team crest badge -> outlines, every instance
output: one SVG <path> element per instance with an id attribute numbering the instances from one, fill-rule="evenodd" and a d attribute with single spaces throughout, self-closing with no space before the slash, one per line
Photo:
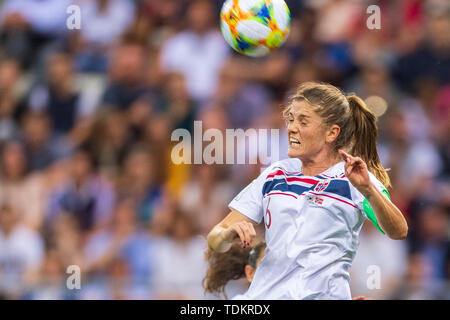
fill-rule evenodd
<path id="1" fill-rule="evenodd" d="M 331 180 L 329 179 L 327 180 L 320 181 L 315 187 L 314 190 L 316 192 L 321 192 L 325 190 L 329 185 Z"/>

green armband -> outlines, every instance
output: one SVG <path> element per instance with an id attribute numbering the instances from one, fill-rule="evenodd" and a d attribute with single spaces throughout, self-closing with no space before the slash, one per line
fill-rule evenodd
<path id="1" fill-rule="evenodd" d="M 380 227 L 377 221 L 377 219 L 373 209 L 367 199 L 364 199 L 363 203 L 363 207 L 364 211 L 368 218 L 374 225 L 382 234 L 385 234 Z M 383 195 L 390 200 L 390 196 L 387 190 L 383 188 L 382 193 Z"/>

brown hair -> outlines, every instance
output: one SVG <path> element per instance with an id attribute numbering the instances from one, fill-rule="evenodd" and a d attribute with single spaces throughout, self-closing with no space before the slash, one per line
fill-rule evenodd
<path id="1" fill-rule="evenodd" d="M 366 105 L 364 101 L 353 93 L 346 95 L 338 88 L 327 83 L 309 82 L 305 82 L 299 86 L 296 93 L 290 97 L 290 103 L 283 111 L 283 117 L 287 120 L 293 102 L 298 101 L 305 101 L 313 107 L 315 112 L 321 117 L 327 126 L 338 125 L 341 130 L 337 138 L 334 142 L 334 151 L 341 149 L 346 149 L 351 155 L 360 157 L 364 160 L 368 168 L 374 175 L 386 188 L 390 186 L 390 179 L 379 158 L 376 145 L 378 132 L 375 115 Z"/>
<path id="2" fill-rule="evenodd" d="M 226 284 L 231 280 L 237 280 L 245 276 L 245 267 L 248 263 L 255 269 L 255 263 L 250 263 L 249 260 L 259 260 L 262 250 L 266 245 L 263 241 L 252 248 L 242 248 L 240 244 L 234 244 L 227 252 L 221 253 L 216 252 L 210 249 L 206 250 L 206 259 L 209 265 L 206 275 L 202 282 L 205 293 L 209 292 L 219 297 L 222 295 L 227 299 L 225 288 Z M 252 250 L 257 257 L 256 258 L 250 259 L 250 253 Z"/>

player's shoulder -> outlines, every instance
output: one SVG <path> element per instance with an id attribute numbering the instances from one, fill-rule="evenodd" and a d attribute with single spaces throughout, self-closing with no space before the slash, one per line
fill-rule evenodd
<path id="1" fill-rule="evenodd" d="M 340 162 L 333 167 L 323 173 L 318 175 L 317 177 L 323 179 L 329 179 L 346 181 L 347 182 L 352 186 L 346 175 L 345 168 L 345 164 L 344 162 Z M 377 179 L 375 175 L 372 172 L 368 171 L 369 177 L 372 183 L 374 183 L 377 187 L 381 189 L 385 187 L 384 186 L 381 181 Z"/>
<path id="2" fill-rule="evenodd" d="M 279 170 L 283 171 L 287 173 L 295 173 L 300 174 L 301 172 L 302 165 L 300 160 L 296 158 L 289 158 L 285 159 L 279 160 L 273 163 L 262 172 L 269 173 Z"/>
<path id="3" fill-rule="evenodd" d="M 386 190 L 386 188 L 381 181 L 377 178 L 376 177 L 373 173 L 369 171 L 369 177 L 372 183 L 381 191 Z"/>
<path id="4" fill-rule="evenodd" d="M 324 172 L 316 176 L 317 177 L 321 179 L 337 179 L 346 180 L 345 171 L 345 164 L 343 161 L 338 163 Z"/>

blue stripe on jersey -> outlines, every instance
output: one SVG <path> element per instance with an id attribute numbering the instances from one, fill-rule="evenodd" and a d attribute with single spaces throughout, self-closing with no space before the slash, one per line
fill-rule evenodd
<path id="1" fill-rule="evenodd" d="M 332 179 L 329 185 L 324 191 L 331 193 L 333 193 L 346 198 L 350 200 L 352 200 L 349 182 L 345 180 Z"/>
<path id="2" fill-rule="evenodd" d="M 350 182 L 343 180 L 333 179 L 325 190 L 327 192 L 336 194 L 340 196 L 349 199 L 351 202 L 352 198 L 352 195 L 350 189 Z"/>
<path id="3" fill-rule="evenodd" d="M 295 184 L 288 184 L 285 179 L 281 178 L 282 179 L 276 179 L 265 182 L 262 189 L 263 196 L 274 190 L 286 192 L 287 191 L 295 193 L 299 195 L 307 191 L 311 191 L 315 189 L 316 184 L 311 186 L 312 187 L 307 187 Z M 326 189 L 322 191 L 338 195 L 352 201 L 350 187 L 348 181 L 344 180 L 335 179 L 331 179 L 329 184 Z"/>
<path id="4" fill-rule="evenodd" d="M 266 181 L 263 186 L 263 196 L 264 196 L 270 192 L 275 190 L 280 191 L 287 191 L 295 193 L 299 195 L 300 195 L 306 191 L 310 190 L 315 187 L 310 188 L 299 185 L 293 184 L 288 184 L 285 179 L 280 178 L 282 179 L 275 179 L 270 181 Z"/>

